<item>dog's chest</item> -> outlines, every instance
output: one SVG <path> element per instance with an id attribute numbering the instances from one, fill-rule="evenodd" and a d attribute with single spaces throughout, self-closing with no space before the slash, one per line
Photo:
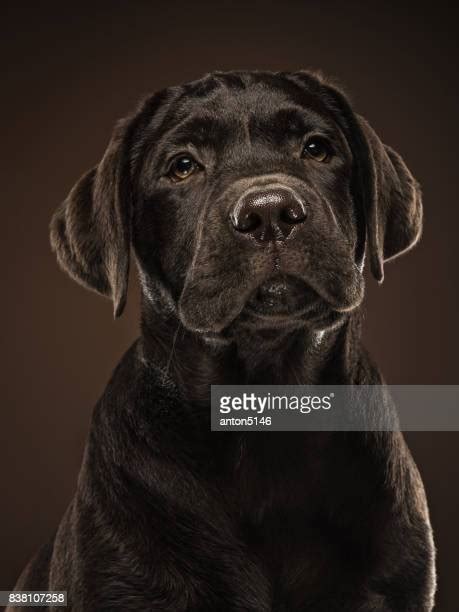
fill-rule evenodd
<path id="1" fill-rule="evenodd" d="M 290 434 L 284 435 L 251 435 L 240 439 L 233 478 L 229 492 L 234 517 L 245 541 L 258 555 L 267 558 L 270 564 L 285 564 L 287 558 L 291 565 L 297 558 L 304 565 L 308 559 L 318 567 L 318 557 L 323 555 L 329 536 L 327 527 L 330 508 L 326 488 L 331 485 L 329 473 L 331 466 L 326 458 L 330 440 L 329 434 Z"/>

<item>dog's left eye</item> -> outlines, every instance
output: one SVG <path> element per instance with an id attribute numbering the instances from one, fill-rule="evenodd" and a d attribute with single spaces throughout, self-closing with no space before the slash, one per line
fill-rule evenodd
<path id="1" fill-rule="evenodd" d="M 325 162 L 329 160 L 331 156 L 331 148 L 329 144 L 323 138 L 313 137 L 308 140 L 304 146 L 302 157 L 308 156 L 320 162 Z"/>
<path id="2" fill-rule="evenodd" d="M 198 166 L 197 162 L 189 155 L 181 155 L 174 159 L 170 167 L 168 174 L 173 180 L 180 181 L 184 180 L 194 173 Z"/>

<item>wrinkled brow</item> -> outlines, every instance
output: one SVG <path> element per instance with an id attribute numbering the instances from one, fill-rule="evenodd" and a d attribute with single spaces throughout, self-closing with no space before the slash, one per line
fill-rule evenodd
<path id="1" fill-rule="evenodd" d="M 296 107 L 288 106 L 277 110 L 263 117 L 252 116 L 249 126 L 252 129 L 260 128 L 266 126 L 285 135 L 301 137 L 310 132 L 319 131 L 325 135 L 333 135 L 336 131 L 336 126 L 320 114 L 310 109 L 305 109 L 302 107 Z"/>
<path id="2" fill-rule="evenodd" d="M 197 146 L 203 146 L 213 144 L 228 136 L 229 132 L 229 125 L 222 120 L 211 115 L 203 115 L 199 116 L 189 117 L 179 123 L 167 133 L 167 139 L 170 143 L 179 144 L 193 143 Z"/>

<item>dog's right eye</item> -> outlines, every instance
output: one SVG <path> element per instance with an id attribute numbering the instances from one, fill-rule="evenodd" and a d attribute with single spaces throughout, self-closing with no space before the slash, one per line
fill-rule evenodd
<path id="1" fill-rule="evenodd" d="M 193 174 L 198 167 L 197 163 L 191 156 L 187 155 L 180 155 L 174 159 L 169 169 L 168 176 L 176 181 L 182 181 L 188 178 L 192 174 Z"/>

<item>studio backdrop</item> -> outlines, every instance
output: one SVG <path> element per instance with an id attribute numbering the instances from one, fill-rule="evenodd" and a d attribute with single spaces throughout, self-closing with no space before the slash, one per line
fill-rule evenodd
<path id="1" fill-rule="evenodd" d="M 101 158 L 115 121 L 133 109 L 141 96 L 173 84 L 192 80 L 212 70 L 249 69 L 290 70 L 305 68 L 319 70 L 336 79 L 350 95 L 356 109 L 366 116 L 383 140 L 400 152 L 422 186 L 425 211 L 424 234 L 414 252 L 386 266 L 384 283 L 380 286 L 368 275 L 363 339 L 390 384 L 459 384 L 458 364 L 459 328 L 459 254 L 458 55 L 455 20 L 438 2 L 414 9 L 395 3 L 293 1 L 289 2 L 134 2 L 22 3 L 3 7 L 1 46 L 3 123 L 1 228 L 2 272 L 1 432 L 0 589 L 11 589 L 28 559 L 53 533 L 74 491 L 92 409 L 120 357 L 138 334 L 139 289 L 133 272 L 124 316 L 114 322 L 110 302 L 81 288 L 59 270 L 49 245 L 48 226 L 51 215 L 78 177 Z M 459 432 L 408 433 L 406 437 L 426 486 L 438 555 L 437 611 L 457 611 L 457 581 L 459 530 Z"/>

